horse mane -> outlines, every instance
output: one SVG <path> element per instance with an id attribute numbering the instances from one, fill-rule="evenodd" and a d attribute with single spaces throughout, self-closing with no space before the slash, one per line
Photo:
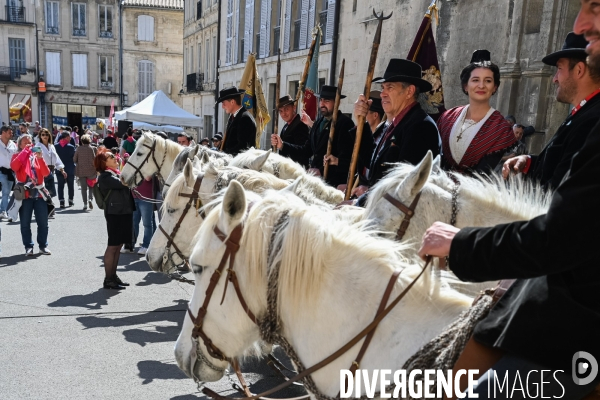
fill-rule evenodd
<path id="1" fill-rule="evenodd" d="M 332 205 L 336 205 L 344 200 L 344 193 L 339 190 L 324 183 L 323 180 L 310 174 L 303 174 L 299 185 L 299 190 L 306 194 L 297 193 L 301 197 L 311 195 L 315 200 L 319 200 Z M 310 203 L 316 203 L 316 201 L 307 201 Z"/>
<path id="2" fill-rule="evenodd" d="M 178 154 L 185 148 L 174 141 L 167 139 L 165 139 L 159 136 L 148 131 L 145 131 L 142 135 L 136 142 L 136 149 L 146 142 L 147 139 L 151 139 L 157 143 L 156 149 L 166 151 L 168 157 L 172 157 L 174 160 Z M 152 145 L 149 142 L 148 145 Z"/>
<path id="3" fill-rule="evenodd" d="M 286 157 L 284 157 L 276 153 L 271 153 L 265 164 L 266 167 L 275 163 L 279 163 L 279 174 L 282 176 L 293 176 L 294 179 L 298 177 L 306 174 L 305 169 L 299 164 Z M 265 154 L 265 150 L 251 148 L 238 154 L 231 160 L 230 165 L 240 168 L 249 167 L 252 162 L 258 157 Z M 268 172 L 272 173 L 272 169 Z"/>

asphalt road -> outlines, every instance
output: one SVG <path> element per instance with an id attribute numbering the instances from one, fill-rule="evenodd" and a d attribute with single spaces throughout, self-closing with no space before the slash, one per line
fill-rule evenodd
<path id="1" fill-rule="evenodd" d="M 49 247 L 53 254 L 25 257 L 18 223 L 0 222 L 2 254 L 0 261 L 0 397 L 4 400 L 21 399 L 167 399 L 180 400 L 201 398 L 195 383 L 180 371 L 174 360 L 173 348 L 181 327 L 187 303 L 192 294 L 192 285 L 172 281 L 164 275 L 152 272 L 143 258 L 135 254 L 122 254 L 119 262 L 118 275 L 132 286 L 121 292 L 101 289 L 104 276 L 102 260 L 107 238 L 105 223 L 102 211 L 95 209 L 91 212 L 83 212 L 80 195 L 76 187 L 75 208 L 58 209 L 56 219 L 50 220 Z M 251 358 L 242 367 L 254 393 L 258 393 L 281 382 L 265 363 Z M 221 394 L 233 394 L 230 382 L 226 378 L 207 386 Z M 297 387 L 272 397 L 299 396 L 303 389 Z M 34 239 L 37 227 L 32 223 Z"/>

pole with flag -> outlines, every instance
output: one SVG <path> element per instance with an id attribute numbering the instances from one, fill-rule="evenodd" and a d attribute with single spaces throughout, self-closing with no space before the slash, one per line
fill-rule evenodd
<path id="1" fill-rule="evenodd" d="M 242 106 L 254 115 L 256 123 L 256 148 L 259 148 L 260 138 L 265 127 L 271 119 L 258 73 L 256 67 L 256 58 L 254 53 L 250 53 L 248 57 L 246 65 L 240 83 L 240 89 L 246 90 L 242 100 Z"/>
<path id="2" fill-rule="evenodd" d="M 309 66 L 307 75 L 303 76 L 304 87 L 298 89 L 302 91 L 303 99 L 302 106 L 302 110 L 306 112 L 313 121 L 316 119 L 317 113 L 317 100 L 316 95 L 318 88 L 318 61 L 320 48 L 320 44 L 322 33 L 319 25 L 313 30 L 313 41 L 314 49 L 311 55 L 309 52 L 310 57 L 310 61 L 307 59 Z"/>
<path id="3" fill-rule="evenodd" d="M 335 134 L 335 126 L 337 122 L 337 119 L 343 84 L 344 79 L 345 63 L 345 59 L 343 59 L 340 71 L 339 76 L 336 94 L 334 105 L 332 121 L 330 127 L 328 143 L 326 155 L 330 156 L 332 151 L 333 141 Z M 329 162 L 325 162 L 324 169 L 323 179 L 326 181 L 328 177 L 329 166 Z"/>
<path id="4" fill-rule="evenodd" d="M 280 94 L 280 85 L 281 67 L 280 52 L 278 47 L 277 53 L 278 57 L 277 60 L 277 73 L 276 77 L 275 96 L 276 106 L 275 104 L 274 123 L 274 128 L 273 132 L 276 134 L 279 134 L 278 129 L 278 123 L 279 119 L 278 110 L 278 104 L 277 104 Z M 272 146 L 272 151 L 276 153 L 278 152 L 277 146 Z"/>
<path id="5" fill-rule="evenodd" d="M 114 134 L 114 127 L 113 123 L 114 111 L 114 99 L 112 99 L 111 104 L 111 106 L 108 121 L 109 121 L 108 125 L 108 129 Z"/>
<path id="6" fill-rule="evenodd" d="M 421 95 L 419 101 L 423 110 L 431 116 L 436 121 L 445 110 L 442 82 L 435 41 L 432 29 L 432 20 L 434 17 L 439 25 L 439 17 L 438 13 L 437 0 L 432 0 L 424 17 L 407 57 L 410 60 L 419 64 L 422 69 L 423 78 L 432 84 L 432 90 Z"/>

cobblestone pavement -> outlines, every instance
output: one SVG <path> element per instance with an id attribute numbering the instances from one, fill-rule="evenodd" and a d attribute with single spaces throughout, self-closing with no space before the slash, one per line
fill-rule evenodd
<path id="1" fill-rule="evenodd" d="M 49 247 L 53 253 L 49 256 L 37 254 L 33 257 L 25 257 L 18 223 L 0 222 L 2 254 L 0 261 L 0 395 L 3 400 L 22 399 L 170 399 L 179 400 L 200 398 L 195 383 L 180 371 L 174 360 L 173 348 L 181 327 L 187 303 L 192 294 L 192 285 L 172 281 L 162 274 L 152 272 L 144 259 L 136 254 L 122 254 L 119 263 L 118 275 L 132 286 L 121 292 L 101 289 L 104 274 L 102 259 L 107 237 L 104 217 L 100 209 L 84 213 L 78 191 L 74 208 L 58 209 L 56 219 L 50 220 Z M 258 393 L 281 382 L 265 364 L 255 359 L 245 360 L 243 369 L 254 393 Z M 231 383 L 225 378 L 208 386 L 221 394 L 232 394 Z M 284 393 L 277 393 L 279 397 L 299 396 L 304 389 L 296 387 Z M 37 227 L 32 223 L 34 239 Z"/>

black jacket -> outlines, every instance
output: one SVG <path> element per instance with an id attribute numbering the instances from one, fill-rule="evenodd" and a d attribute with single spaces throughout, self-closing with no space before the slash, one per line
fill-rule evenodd
<path id="1" fill-rule="evenodd" d="M 334 186 L 347 183 L 348 173 L 351 161 L 354 144 L 355 132 L 351 129 L 355 126 L 351 119 L 347 117 L 339 111 L 338 112 L 334 138 L 332 146 L 332 155 L 338 158 L 338 166 L 330 165 L 327 183 Z M 327 152 L 327 148 L 329 136 L 329 129 L 331 124 L 331 120 L 325 122 L 321 130 L 318 130 L 325 117 L 320 117 L 314 122 L 313 126 L 310 130 L 309 139 L 304 145 L 295 145 L 285 141 L 282 151 L 284 149 L 296 157 L 304 157 L 308 158 L 313 157 L 309 167 L 318 169 L 323 176 L 323 159 Z"/>
<path id="2" fill-rule="evenodd" d="M 107 171 L 103 171 L 99 176 L 98 181 L 99 188 L 105 197 L 110 190 L 111 192 L 106 201 L 106 205 L 103 212 L 106 214 L 118 215 L 131 214 L 135 211 L 135 204 L 130 189 L 122 184 L 118 177 Z"/>
<path id="3" fill-rule="evenodd" d="M 537 180 L 546 188 L 557 188 L 564 177 L 570 166 L 573 155 L 581 149 L 589 133 L 600 119 L 600 95 L 596 95 L 591 99 L 574 115 L 570 115 L 561 125 L 554 136 L 538 156 L 532 156 L 532 162 L 528 176 L 532 179 Z"/>
<path id="4" fill-rule="evenodd" d="M 387 172 L 390 167 L 389 163 L 406 162 L 416 165 L 423 159 L 429 149 L 436 157 L 441 151 L 441 139 L 436 125 L 432 118 L 417 104 L 403 117 L 385 141 L 377 146 L 381 149 L 377 157 L 372 157 L 369 166 L 369 176 L 361 179 L 361 184 L 371 186 L 378 182 Z M 363 133 L 363 137 L 371 138 L 371 142 L 366 145 L 376 151 L 377 149 L 373 141 L 368 124 L 364 129 L 368 129 L 367 134 Z M 381 140 L 385 140 L 385 135 Z"/>
<path id="5" fill-rule="evenodd" d="M 235 156 L 243 151 L 256 146 L 256 124 L 253 116 L 243 107 L 228 125 L 225 133 L 223 151 L 224 152 Z"/>
<path id="6" fill-rule="evenodd" d="M 309 138 L 309 128 L 302 122 L 299 114 L 297 114 L 290 124 L 282 130 L 281 137 L 282 141 L 285 142 L 296 145 L 304 145 Z M 284 147 L 280 150 L 280 155 L 291 158 L 294 161 L 307 168 L 309 164 L 309 157 L 307 157 L 297 153 L 291 154 L 289 147 Z"/>
<path id="7" fill-rule="evenodd" d="M 600 194 L 600 123 L 591 130 L 581 150 L 574 156 L 565 181 L 556 189 L 548 212 L 529 221 L 520 221 L 489 228 L 464 228 L 456 235 L 451 245 L 449 266 L 460 279 L 467 281 L 487 281 L 512 278 L 517 280 L 487 316 L 476 327 L 474 335 L 478 342 L 499 348 L 553 369 L 562 369 L 569 373 L 573 355 L 578 351 L 587 351 L 600 361 L 600 342 L 597 334 L 600 323 L 600 271 L 596 249 L 600 240 L 600 219 L 598 215 L 598 201 Z"/>

